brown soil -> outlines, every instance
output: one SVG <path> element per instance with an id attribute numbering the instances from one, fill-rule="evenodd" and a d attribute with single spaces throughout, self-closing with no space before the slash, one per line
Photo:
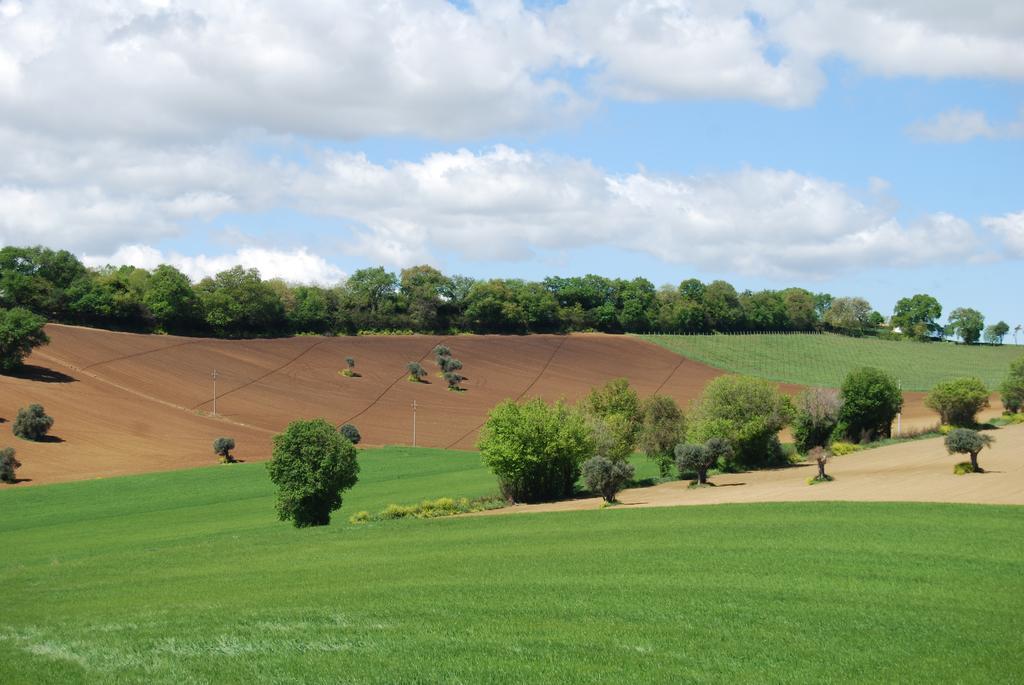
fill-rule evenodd
<path id="1" fill-rule="evenodd" d="M 239 459 L 260 460 L 270 457 L 270 437 L 294 419 L 322 416 L 334 423 L 354 422 L 368 445 L 412 443 L 412 404 L 417 402 L 417 445 L 471 450 L 489 408 L 507 398 L 539 397 L 575 401 L 595 386 L 617 377 L 626 377 L 643 397 L 656 392 L 672 396 L 684 406 L 697 397 L 707 382 L 722 372 L 632 337 L 597 334 L 509 336 L 298 337 L 285 339 L 233 341 L 121 333 L 52 324 L 46 328 L 53 342 L 30 356 L 28 373 L 0 380 L 0 444 L 14 445 L 23 464 L 17 475 L 35 484 L 212 464 L 212 441 L 221 434 L 236 438 Z M 52 433 L 64 442 L 30 443 L 5 435 L 19 406 L 40 402 L 56 420 Z M 443 341 L 464 364 L 466 392 L 450 392 L 437 373 L 430 351 Z M 908 393 L 904 428 L 936 424 L 936 416 L 922 405 L 920 393 Z M 409 361 L 421 361 L 430 373 L 424 383 L 407 382 L 404 369 Z M 347 355 L 356 358 L 358 378 L 341 377 Z M 217 417 L 211 417 L 213 384 L 210 374 L 217 369 Z M 800 386 L 782 385 L 785 392 L 796 393 Z"/>
<path id="2" fill-rule="evenodd" d="M 957 476 L 952 473 L 954 464 L 967 459 L 961 455 L 948 455 L 940 438 L 909 442 L 858 452 L 833 459 L 825 469 L 836 480 L 811 486 L 806 481 L 817 473 L 816 465 L 805 463 L 782 469 L 709 477 L 716 487 L 691 489 L 688 481 L 675 481 L 651 487 L 625 490 L 618 497 L 622 507 L 640 507 L 759 502 L 804 501 L 922 501 L 990 504 L 1024 504 L 1024 424 L 994 430 L 995 444 L 980 454 L 979 463 L 986 473 Z M 480 515 L 597 509 L 603 501 L 599 498 L 587 498 L 537 505 L 522 505 L 486 512 Z"/>

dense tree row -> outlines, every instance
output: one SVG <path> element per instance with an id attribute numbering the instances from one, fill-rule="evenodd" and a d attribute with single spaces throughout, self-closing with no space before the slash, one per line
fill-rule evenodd
<path id="1" fill-rule="evenodd" d="M 381 267 L 361 269 L 337 287 L 291 285 L 279 280 L 263 280 L 257 271 L 237 266 L 195 283 L 173 266 L 162 265 L 151 271 L 130 266 L 87 269 L 72 253 L 37 247 L 0 249 L 0 307 L 23 307 L 52 321 L 117 329 L 235 337 L 304 333 L 351 334 L 364 330 L 434 332 L 520 333 L 573 331 L 695 333 L 711 332 L 832 330 L 855 334 L 876 330 L 885 320 L 863 298 L 815 294 L 800 288 L 740 292 L 723 280 L 705 284 L 695 278 L 659 288 L 645 278 L 611 279 L 595 275 L 547 278 L 540 282 L 511 279 L 478 280 L 463 276 L 447 276 L 431 266 L 415 266 L 394 274 Z M 956 309 L 946 330 L 937 323 L 942 311 L 938 301 L 927 295 L 917 295 L 899 302 L 891 321 L 909 336 L 924 338 L 956 333 L 966 342 L 977 342 L 985 322 L 976 310 Z M 986 341 L 999 342 L 1010 329 L 1002 322 L 985 330 Z"/>

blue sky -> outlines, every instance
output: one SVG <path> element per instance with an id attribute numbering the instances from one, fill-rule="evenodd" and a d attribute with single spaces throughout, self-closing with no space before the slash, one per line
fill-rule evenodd
<path id="1" fill-rule="evenodd" d="M 287 280 L 331 283 L 364 266 L 383 264 L 393 270 L 422 262 L 475 277 L 523 277 L 593 273 L 675 283 L 685 278 L 727 279 L 742 290 L 799 286 L 866 298 L 887 315 L 898 298 L 924 291 L 938 296 L 947 313 L 959 305 L 979 308 L 990 322 L 1024 323 L 1018 296 L 1024 245 L 1024 8 L 1000 2 L 875 2 L 600 0 L 558 3 L 403 1 L 216 5 L 190 2 L 54 3 L 0 0 L 0 143 L 8 153 L 0 163 L 0 240 L 5 244 L 39 243 L 73 250 L 92 264 L 172 262 L 197 278 L 239 262 Z"/>

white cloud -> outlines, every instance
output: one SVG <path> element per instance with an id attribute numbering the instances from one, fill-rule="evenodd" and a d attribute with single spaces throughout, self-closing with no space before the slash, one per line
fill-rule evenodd
<path id="1" fill-rule="evenodd" d="M 892 76 L 1024 78 L 1024 5 L 993 0 L 817 2 L 795 0 L 572 0 L 546 8 L 527 9 L 517 0 L 478 0 L 466 11 L 445 0 L 259 2 L 252 0 L 212 3 L 187 0 L 172 2 L 82 0 L 74 3 L 4 2 L 0 21 L 0 118 L 13 128 L 65 138 L 205 142 L 244 130 L 319 138 L 409 135 L 453 139 L 512 131 L 528 131 L 570 120 L 593 105 L 591 96 L 647 101 L 710 98 L 753 100 L 784 107 L 809 105 L 826 83 L 820 64 L 833 56 L 846 59 L 870 72 Z"/>
<path id="2" fill-rule="evenodd" d="M 947 214 L 930 215 L 906 227 L 881 209 L 863 204 L 838 183 L 789 171 L 750 168 L 731 173 L 685 177 L 658 176 L 643 172 L 626 175 L 611 175 L 585 161 L 520 151 L 501 146 L 477 155 L 466 150 L 431 155 L 420 162 L 377 165 L 358 155 L 335 155 L 324 158 L 316 169 L 297 176 L 291 191 L 302 209 L 337 216 L 362 224 L 354 250 L 369 258 L 401 266 L 422 261 L 428 251 L 451 253 L 470 259 L 528 259 L 538 250 L 562 250 L 600 245 L 645 252 L 665 261 L 778 278 L 797 275 L 819 277 L 872 265 L 903 266 L 944 260 L 972 250 L 976 241 L 969 223 Z"/>
<path id="3" fill-rule="evenodd" d="M 909 127 L 908 131 L 911 136 L 919 140 L 931 142 L 963 143 L 978 138 L 1005 139 L 1024 138 L 1024 112 L 1018 120 L 996 125 L 990 123 L 985 113 L 980 111 L 966 111 L 955 108 L 938 115 L 932 122 L 918 122 Z"/>
<path id="4" fill-rule="evenodd" d="M 287 251 L 250 247 L 241 248 L 232 253 L 213 256 L 201 255 L 185 256 L 175 252 L 166 253 L 146 245 L 124 245 L 109 256 L 83 255 L 83 262 L 88 266 L 97 267 L 107 265 L 133 265 L 141 268 L 152 269 L 162 264 L 171 264 L 196 281 L 240 264 L 246 268 L 257 268 L 264 279 L 279 278 L 291 283 L 333 285 L 343 280 L 347 276 L 343 271 L 320 256 L 312 254 L 305 247 Z"/>
<path id="5" fill-rule="evenodd" d="M 1003 242 L 1008 250 L 1017 256 L 1024 258 L 1024 211 L 1016 213 L 1011 213 L 997 217 L 986 217 L 982 219 L 982 224 L 994 232 Z"/>

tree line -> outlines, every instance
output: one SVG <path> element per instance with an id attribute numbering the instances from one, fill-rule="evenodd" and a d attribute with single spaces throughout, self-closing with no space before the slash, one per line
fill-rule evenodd
<path id="1" fill-rule="evenodd" d="M 0 307 L 22 307 L 50 321 L 122 330 L 229 337 L 277 336 L 303 333 L 337 335 L 365 332 L 474 333 L 548 333 L 573 331 L 687 333 L 830 330 L 854 335 L 878 333 L 887 319 L 860 297 L 838 297 L 794 287 L 780 290 L 741 291 L 722 279 L 707 283 L 694 278 L 658 288 L 646 278 L 623 279 L 598 276 L 549 277 L 537 282 L 518 279 L 476 279 L 459 275 L 449 276 L 428 265 L 415 266 L 393 273 L 382 267 L 359 269 L 337 286 L 293 285 L 278 279 L 263 280 L 257 270 L 237 266 L 193 283 L 186 274 L 166 263 L 151 270 L 131 266 L 88 268 L 70 252 L 39 247 L 0 248 Z M 956 334 L 965 342 L 1000 342 L 1010 329 L 1004 322 L 984 328 L 984 317 L 974 309 L 955 309 L 945 327 L 938 323 L 943 308 L 934 297 L 922 294 L 900 300 L 889 322 L 902 336 L 924 339 Z"/>

